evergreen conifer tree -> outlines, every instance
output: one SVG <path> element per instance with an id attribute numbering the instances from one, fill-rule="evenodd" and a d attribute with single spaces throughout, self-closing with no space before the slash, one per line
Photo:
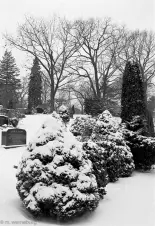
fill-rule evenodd
<path id="1" fill-rule="evenodd" d="M 41 99 L 42 89 L 42 82 L 40 68 L 39 62 L 37 58 L 38 57 L 35 57 L 31 71 L 30 80 L 29 80 L 28 97 L 28 108 L 31 112 L 32 108 L 34 108 L 41 104 L 42 103 Z"/>
<path id="2" fill-rule="evenodd" d="M 143 77 L 141 73 L 140 66 L 138 62 L 132 62 L 128 61 L 126 65 L 123 77 L 122 91 L 121 104 L 121 114 L 122 122 L 131 122 L 133 128 L 135 127 L 136 129 L 138 122 L 138 127 L 141 127 L 141 131 L 143 131 L 143 135 L 152 136 L 154 136 L 154 128 L 152 115 L 147 108 L 147 104 L 146 99 L 147 101 L 146 94 L 146 89 L 145 89 Z"/>
<path id="3" fill-rule="evenodd" d="M 146 95 L 145 91 L 143 78 L 141 73 L 140 70 L 139 64 L 136 62 L 130 62 L 130 61 L 126 63 L 125 70 L 123 76 L 122 92 L 121 103 L 121 114 L 122 122 L 129 121 L 130 121 L 134 118 L 133 117 L 138 115 L 142 117 L 146 118 L 147 111 L 146 102 Z"/>
<path id="4" fill-rule="evenodd" d="M 2 59 L 0 63 L 0 76 L 4 81 L 5 86 L 4 87 L 3 93 L 1 94 L 4 101 L 3 100 L 5 106 L 4 107 L 10 108 L 14 108 L 18 100 L 18 92 L 20 88 L 19 70 L 16 64 L 15 59 L 12 55 L 11 51 L 6 50 Z"/>

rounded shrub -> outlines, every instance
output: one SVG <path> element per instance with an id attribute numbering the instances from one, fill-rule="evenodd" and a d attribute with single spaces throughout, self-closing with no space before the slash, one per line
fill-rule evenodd
<path id="1" fill-rule="evenodd" d="M 143 117 L 138 115 L 131 118 L 133 119 L 129 122 L 128 121 L 124 123 L 121 123 L 125 125 L 125 128 L 129 130 L 130 131 L 132 131 L 138 135 L 147 136 L 148 134 L 146 130 L 147 124 L 146 119 Z"/>
<path id="2" fill-rule="evenodd" d="M 118 124 L 112 116 L 107 110 L 106 112 L 104 112 L 99 116 L 93 131 L 91 138 L 93 141 L 105 150 L 105 156 L 107 164 L 106 163 L 109 180 L 112 182 L 116 181 L 120 177 L 126 177 L 131 175 L 134 169 L 134 163 L 132 154 L 129 147 L 127 146 L 122 133 L 119 130 Z"/>
<path id="3" fill-rule="evenodd" d="M 87 141 L 90 137 L 92 133 L 93 129 L 93 127 L 94 127 L 96 123 L 96 119 L 91 117 L 92 116 L 79 116 L 77 117 L 76 117 L 71 126 L 70 130 L 73 134 L 74 136 L 79 137 L 77 138 L 81 141 Z"/>
<path id="4" fill-rule="evenodd" d="M 155 138 L 139 135 L 135 132 L 134 132 L 127 130 L 123 130 L 124 135 L 127 145 L 129 146 L 132 153 L 135 165 L 135 168 L 139 170 L 151 170 L 153 164 L 154 166 L 155 162 Z"/>
<path id="5" fill-rule="evenodd" d="M 27 149 L 24 154 L 18 168 L 17 177 L 17 190 L 27 210 L 35 216 L 50 216 L 62 220 L 67 220 L 85 213 L 87 211 L 93 211 L 98 205 L 100 197 L 98 191 L 98 187 L 95 175 L 93 173 L 93 167 L 92 163 L 88 158 L 86 153 L 82 149 L 82 144 L 76 140 L 70 132 L 65 133 L 62 129 L 61 124 L 59 124 L 57 120 L 51 117 L 49 122 L 49 118 L 43 125 L 33 142 L 29 144 Z"/>
<path id="6" fill-rule="evenodd" d="M 90 140 L 87 140 L 89 141 L 83 143 L 83 149 L 86 153 L 88 157 L 91 161 L 93 165 L 93 172 L 96 177 L 97 182 L 99 190 L 100 197 L 103 198 L 106 193 L 105 188 L 109 180 L 106 167 L 105 153 L 103 148 L 102 148 L 95 143 Z"/>
<path id="7" fill-rule="evenodd" d="M 122 123 L 120 127 L 120 129 L 124 137 L 127 144 L 130 148 L 131 152 L 132 152 L 135 165 L 135 168 L 141 170 L 150 170 L 155 163 L 155 138 L 149 137 L 147 137 L 148 133 L 146 133 L 146 120 L 143 119 L 143 117 L 138 116 L 134 116 L 130 122 Z"/>

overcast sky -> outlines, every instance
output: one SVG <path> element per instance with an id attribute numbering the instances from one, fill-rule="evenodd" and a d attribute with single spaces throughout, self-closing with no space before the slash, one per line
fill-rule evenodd
<path id="1" fill-rule="evenodd" d="M 0 59 L 4 52 L 4 45 L 1 33 L 6 31 L 11 33 L 15 33 L 17 27 L 20 23 L 24 22 L 24 16 L 28 14 L 39 17 L 49 17 L 54 14 L 58 14 L 60 16 L 65 16 L 69 19 L 79 18 L 98 17 L 112 17 L 113 21 L 121 24 L 126 24 L 127 27 L 131 29 L 142 29 L 155 30 L 155 0 L 0 0 Z M 16 61 L 23 73 L 21 66 L 24 62 L 24 58 L 23 54 L 15 51 L 13 53 L 16 59 Z"/>

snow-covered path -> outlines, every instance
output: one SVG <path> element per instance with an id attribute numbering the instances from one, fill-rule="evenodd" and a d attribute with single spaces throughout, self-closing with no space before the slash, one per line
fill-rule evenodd
<path id="1" fill-rule="evenodd" d="M 132 177 L 119 179 L 118 182 L 108 184 L 107 189 L 107 194 L 100 204 L 96 211 L 90 214 L 84 216 L 75 221 L 68 223 L 70 225 L 85 226 L 83 225 L 96 226 L 94 225 L 101 226 L 155 226 L 155 170 L 151 170 L 153 171 L 149 173 L 143 173 L 135 172 Z M 28 221 L 28 225 L 62 225 L 66 225 L 58 222 L 54 222 L 49 219 L 39 219 L 35 220 L 24 208 L 17 193 L 16 188 L 16 180 L 15 175 L 17 170 L 13 168 L 13 165 L 17 165 L 21 158 L 21 156 L 24 150 L 24 146 L 20 148 L 8 149 L 6 150 L 0 147 L 0 224 L 6 225 L 9 224 L 13 224 L 12 221 L 17 221 L 17 225 L 24 225 L 23 221 L 24 222 Z M 32 130 L 33 124 L 31 120 L 31 124 L 27 118 L 27 124 L 28 134 L 31 130 L 31 136 L 38 130 L 37 125 L 38 126 L 37 120 L 42 121 L 44 117 L 41 119 L 38 118 L 34 123 L 35 125 L 36 123 L 35 132 L 33 128 Z"/>

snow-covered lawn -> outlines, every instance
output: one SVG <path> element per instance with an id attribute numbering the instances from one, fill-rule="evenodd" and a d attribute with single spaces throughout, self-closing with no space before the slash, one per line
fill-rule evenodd
<path id="1" fill-rule="evenodd" d="M 100 202 L 99 206 L 94 213 L 88 214 L 77 220 L 67 224 L 72 225 L 77 225 L 82 226 L 86 225 L 93 226 L 97 225 L 98 226 L 155 226 L 155 170 L 148 173 L 144 173 L 134 172 L 132 177 L 119 179 L 119 181 L 114 183 L 110 183 L 106 188 L 107 194 L 104 199 Z M 30 225 L 36 224 L 37 225 L 59 225 L 59 222 L 55 222 L 50 219 L 35 219 L 25 210 L 19 197 L 16 190 L 16 169 L 12 166 L 17 165 L 25 148 L 20 146 L 20 148 L 6 149 L 0 148 L 0 224 L 13 224 L 12 220 L 13 221 L 17 221 L 16 224 L 22 225 L 28 221 L 27 224 Z M 27 130 L 28 141 L 35 135 L 39 128 L 42 123 L 48 116 L 44 115 L 31 115 L 33 116 L 28 116 L 20 122 L 20 127 Z M 61 225 L 66 225 L 67 223 L 61 223 Z"/>

